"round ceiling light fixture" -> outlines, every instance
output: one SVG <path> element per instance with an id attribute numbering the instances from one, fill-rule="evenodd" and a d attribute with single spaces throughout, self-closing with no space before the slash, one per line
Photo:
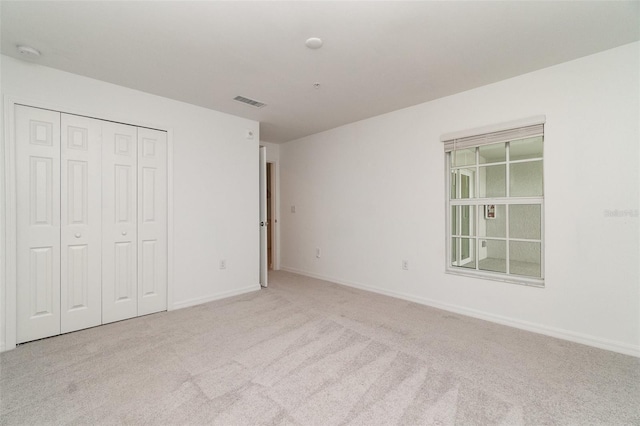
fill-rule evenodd
<path id="1" fill-rule="evenodd" d="M 21 45 L 17 45 L 17 49 L 20 54 L 24 56 L 33 58 L 41 56 L 41 52 L 34 48 L 29 46 Z"/>
<path id="2" fill-rule="evenodd" d="M 323 43 L 322 39 L 315 37 L 313 37 L 306 40 L 305 44 L 308 48 L 313 49 L 318 49 L 322 47 Z"/>

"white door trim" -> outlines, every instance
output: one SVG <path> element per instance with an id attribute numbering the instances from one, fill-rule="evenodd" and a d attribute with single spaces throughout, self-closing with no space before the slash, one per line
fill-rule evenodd
<path id="1" fill-rule="evenodd" d="M 0 177 L 0 220 L 0 237 L 0 241 L 5 241 L 4 247 L 0 247 L 0 295 L 4 301 L 4 306 L 0 306 L 0 319 L 4 325 L 4 341 L 0 340 L 0 352 L 16 348 L 16 329 L 17 325 L 16 312 L 17 303 L 16 292 L 16 252 L 17 248 L 16 233 L 16 180 L 15 123 L 14 109 L 16 104 L 57 111 L 64 113 L 160 130 L 167 132 L 167 224 L 168 259 L 167 270 L 167 310 L 173 310 L 173 170 L 173 130 L 161 125 L 139 121 L 125 117 L 116 117 L 74 106 L 56 105 L 38 100 L 4 94 L 3 104 L 4 112 L 4 136 L 0 150 L 0 162 L 4 162 L 4 173 Z"/>
<path id="2" fill-rule="evenodd" d="M 259 228 L 260 266 L 259 279 L 261 287 L 268 287 L 268 266 L 267 243 L 267 234 L 268 230 L 267 221 L 267 188 L 266 184 L 267 174 L 266 147 L 262 146 L 259 146 Z"/>
<path id="3" fill-rule="evenodd" d="M 280 270 L 280 234 L 279 219 L 280 189 L 279 160 L 275 160 L 268 162 L 272 164 L 271 171 L 272 209 L 271 237 L 272 239 L 272 266 L 273 270 Z"/>

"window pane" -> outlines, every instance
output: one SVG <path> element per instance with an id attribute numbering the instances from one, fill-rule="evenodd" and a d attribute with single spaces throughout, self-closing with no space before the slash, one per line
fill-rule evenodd
<path id="1" fill-rule="evenodd" d="M 451 225 L 451 235 L 455 235 L 457 234 L 458 224 L 458 216 L 459 218 L 457 206 L 452 206 L 451 209 L 450 223 Z"/>
<path id="2" fill-rule="evenodd" d="M 455 167 L 455 166 L 459 166 L 476 165 L 476 148 L 470 148 L 468 149 L 456 150 L 451 152 L 451 165 Z"/>
<path id="3" fill-rule="evenodd" d="M 452 233 L 453 235 L 470 236 L 475 236 L 475 206 L 452 206 L 451 211 L 451 217 Z"/>
<path id="4" fill-rule="evenodd" d="M 478 231 L 478 235 L 489 237 L 506 237 L 506 209 L 505 205 L 485 205 L 480 207 L 480 218 Z"/>
<path id="5" fill-rule="evenodd" d="M 511 205 L 509 208 L 509 234 L 511 238 L 541 239 L 541 205 L 537 204 L 532 205 Z"/>
<path id="6" fill-rule="evenodd" d="M 510 259 L 509 263 L 510 273 L 512 274 L 536 277 L 541 277 L 541 245 L 537 242 L 532 242 L 510 241 L 509 246 L 509 255 Z"/>
<path id="7" fill-rule="evenodd" d="M 479 169 L 480 177 L 480 187 L 479 189 L 481 198 L 494 197 L 502 197 L 506 196 L 506 165 L 499 165 L 482 167 Z"/>
<path id="8" fill-rule="evenodd" d="M 455 171 L 452 171 L 450 175 L 450 199 L 455 199 L 457 196 L 457 175 Z"/>
<path id="9" fill-rule="evenodd" d="M 475 238 L 452 238 L 452 266 L 457 266 L 465 268 L 476 269 L 475 241 Z"/>
<path id="10" fill-rule="evenodd" d="M 475 169 L 470 169 L 461 169 L 455 170 L 452 174 L 452 184 L 451 199 L 465 199 L 474 197 L 475 185 Z"/>
<path id="11" fill-rule="evenodd" d="M 510 161 L 523 160 L 533 158 L 542 158 L 543 154 L 543 140 L 542 136 L 525 139 L 510 142 Z"/>
<path id="12" fill-rule="evenodd" d="M 516 163 L 510 165 L 510 196 L 514 197 L 533 196 L 543 196 L 543 184 L 542 161 L 534 161 L 532 162 Z"/>
<path id="13" fill-rule="evenodd" d="M 455 266 L 457 264 L 458 254 L 458 249 L 459 239 L 457 238 L 452 238 L 451 243 L 451 266 Z"/>
<path id="14" fill-rule="evenodd" d="M 479 257 L 479 269 L 482 270 L 506 273 L 506 241 L 500 240 L 480 240 Z"/>
<path id="15" fill-rule="evenodd" d="M 479 147 L 479 161 L 482 165 L 482 163 L 491 163 L 502 162 L 506 161 L 506 150 L 505 143 L 500 143 L 496 144 L 487 145 Z"/>

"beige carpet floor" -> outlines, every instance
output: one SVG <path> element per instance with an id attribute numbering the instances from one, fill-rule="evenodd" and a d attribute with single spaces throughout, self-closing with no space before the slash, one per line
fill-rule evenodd
<path id="1" fill-rule="evenodd" d="M 640 363 L 639 359 L 485 322 L 412 303 L 283 272 L 272 272 L 268 289 L 190 308 L 147 316 L 21 345 L 14 350 L 0 354 L 0 424 L 87 424 L 352 425 L 404 424 L 409 425 L 447 425 L 640 424 Z"/>

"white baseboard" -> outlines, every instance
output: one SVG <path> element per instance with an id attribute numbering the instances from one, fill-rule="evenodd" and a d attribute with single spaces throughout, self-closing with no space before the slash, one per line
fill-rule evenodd
<path id="1" fill-rule="evenodd" d="M 640 358 L 640 346 L 632 345 L 567 330 L 524 321 L 450 304 L 445 303 L 434 300 L 408 294 L 385 290 L 355 282 L 347 281 L 333 277 L 321 275 L 281 265 L 282 270 L 346 286 L 360 289 L 417 303 L 435 308 L 508 326 L 569 341 Z"/>
<path id="2" fill-rule="evenodd" d="M 174 310 L 193 306 L 209 302 L 226 298 L 251 292 L 256 291 L 261 289 L 260 284 L 253 285 L 238 289 L 214 294 L 203 297 L 190 299 L 183 301 L 178 302 L 174 302 L 170 310 Z"/>

